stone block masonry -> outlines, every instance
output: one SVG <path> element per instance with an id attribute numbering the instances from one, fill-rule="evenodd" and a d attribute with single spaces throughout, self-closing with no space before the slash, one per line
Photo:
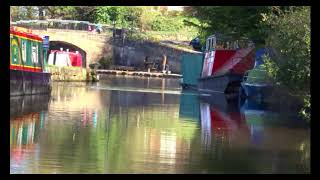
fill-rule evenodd
<path id="1" fill-rule="evenodd" d="M 200 52 L 190 51 L 184 50 L 171 47 L 161 44 L 153 42 L 143 41 L 128 41 L 127 39 L 123 45 L 119 45 L 115 44 L 113 47 L 113 55 L 114 61 L 116 65 L 129 66 L 133 66 L 139 68 L 144 68 L 144 61 L 147 55 L 149 59 L 155 59 L 161 62 L 164 55 L 167 57 L 167 61 L 169 65 L 169 70 L 173 73 L 181 74 L 181 59 L 182 55 L 199 53 Z"/>
<path id="2" fill-rule="evenodd" d="M 86 61 L 87 59 L 86 67 L 89 68 L 89 64 L 96 62 L 102 58 L 103 57 L 108 58 L 112 57 L 112 46 L 109 42 L 111 38 L 112 34 L 95 34 L 91 32 L 75 30 L 53 29 L 49 29 L 45 30 L 33 30 L 33 33 L 41 35 L 48 35 L 50 41 L 61 41 L 65 42 L 70 43 L 80 48 L 86 52 L 87 54 Z"/>
<path id="3" fill-rule="evenodd" d="M 162 44 L 154 42 L 144 41 L 133 41 L 125 40 L 124 44 L 118 43 L 113 44 L 112 37 L 112 33 L 100 34 L 96 34 L 91 32 L 75 30 L 53 29 L 48 29 L 46 30 L 33 30 L 34 34 L 45 35 L 50 36 L 50 41 L 60 41 L 70 43 L 80 48 L 86 52 L 86 67 L 88 68 L 91 63 L 97 62 L 103 57 L 107 59 L 112 57 L 114 65 L 131 66 L 141 70 L 144 66 L 144 61 L 147 56 L 151 59 L 157 59 L 161 62 L 164 55 L 166 55 L 168 62 L 169 66 L 169 70 L 173 73 L 181 74 L 180 64 L 181 60 L 181 56 L 185 54 L 189 54 L 200 53 L 198 52 L 179 49 Z"/>

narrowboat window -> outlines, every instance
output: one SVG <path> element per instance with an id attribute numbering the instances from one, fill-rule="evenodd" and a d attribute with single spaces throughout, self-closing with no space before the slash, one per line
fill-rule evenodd
<path id="1" fill-rule="evenodd" d="M 208 50 L 209 46 L 208 48 L 209 44 L 209 39 L 207 39 L 206 44 L 206 51 L 208 51 Z"/>
<path id="2" fill-rule="evenodd" d="M 44 52 L 42 46 L 38 46 L 38 53 L 39 57 L 38 55 L 39 61 L 37 62 L 39 62 L 38 66 L 42 68 L 45 68 L 43 67 L 44 61 L 43 63 L 44 59 Z"/>
<path id="3" fill-rule="evenodd" d="M 212 44 L 211 48 L 214 49 L 215 47 L 215 38 L 212 38 Z"/>
<path id="4" fill-rule="evenodd" d="M 32 61 L 34 64 L 38 64 L 38 49 L 37 45 L 38 44 L 32 43 Z"/>
<path id="5" fill-rule="evenodd" d="M 22 60 L 25 64 L 26 60 L 26 56 L 27 44 L 26 40 L 21 39 L 22 53 Z"/>
<path id="6" fill-rule="evenodd" d="M 16 38 L 12 38 L 11 41 L 11 45 L 12 53 L 11 51 L 12 57 L 12 63 L 15 64 L 19 64 L 19 48 L 18 43 Z"/>

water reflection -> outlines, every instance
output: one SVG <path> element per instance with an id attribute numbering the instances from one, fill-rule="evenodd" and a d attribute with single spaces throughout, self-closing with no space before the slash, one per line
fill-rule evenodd
<path id="1" fill-rule="evenodd" d="M 23 96 L 11 97 L 10 102 L 10 155 L 12 170 L 23 172 L 23 170 L 20 166 L 28 163 L 27 159 L 29 154 L 33 152 L 37 149 L 36 145 L 38 141 L 40 132 L 44 128 L 46 113 L 47 108 L 48 110 L 48 103 L 51 96 L 43 95 L 39 95 L 37 96 L 33 95 L 24 97 Z M 42 107 L 41 104 L 45 104 Z"/>
<path id="2" fill-rule="evenodd" d="M 298 120 L 291 119 L 278 112 L 271 112 L 266 105 L 246 101 L 241 108 L 238 101 L 227 102 L 229 101 L 222 102 L 223 98 L 218 95 L 206 97 L 202 96 L 199 104 L 201 113 L 201 144 L 204 154 L 204 167 L 208 169 L 203 172 L 215 172 L 244 173 L 250 172 L 263 173 L 285 173 L 308 172 L 310 167 L 310 159 L 308 160 L 304 157 L 309 157 L 311 149 L 297 150 L 301 147 L 309 147 L 309 134 L 305 132 L 306 124 Z M 211 160 L 205 159 L 209 156 Z"/>
<path id="3" fill-rule="evenodd" d="M 288 127 L 285 123 L 270 123 L 270 117 L 275 122 L 283 117 L 262 110 L 251 109 L 246 102 L 241 108 L 237 102 L 228 102 L 224 96 L 201 96 L 196 92 L 179 90 L 178 80 L 154 78 L 144 79 L 125 79 L 111 76 L 109 80 L 96 83 L 53 83 L 51 98 L 47 103 L 43 102 L 30 113 L 17 116 L 12 111 L 10 138 L 11 161 L 10 166 L 11 173 L 238 173 L 270 173 L 274 172 L 283 173 L 309 172 L 310 154 L 310 147 L 309 132 L 298 125 Z M 23 106 L 17 104 L 11 108 Z M 25 108 L 20 112 L 26 113 Z M 155 91 L 145 91 L 151 89 Z"/>

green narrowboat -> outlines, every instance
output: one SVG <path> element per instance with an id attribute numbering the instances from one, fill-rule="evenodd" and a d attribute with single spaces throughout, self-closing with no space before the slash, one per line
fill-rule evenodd
<path id="1" fill-rule="evenodd" d="M 45 50 L 43 47 L 43 38 L 37 35 L 31 33 L 31 31 L 26 29 L 15 27 L 10 27 L 10 96 L 23 95 L 39 94 L 43 94 L 50 93 L 51 89 L 50 85 L 51 81 L 50 73 L 45 71 L 46 61 Z"/>

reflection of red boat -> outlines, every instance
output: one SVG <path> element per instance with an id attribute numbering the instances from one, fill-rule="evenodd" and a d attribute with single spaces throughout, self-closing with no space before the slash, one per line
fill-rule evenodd
<path id="1" fill-rule="evenodd" d="M 206 103 L 202 103 L 200 106 L 202 128 L 207 128 L 208 131 L 209 127 L 215 136 L 220 136 L 227 137 L 235 131 L 237 131 L 242 125 L 246 123 L 244 114 L 243 114 L 239 111 L 235 111 L 225 112 L 217 108 Z"/>
<path id="2" fill-rule="evenodd" d="M 210 112 L 211 110 L 211 127 L 213 130 L 214 134 L 220 135 L 224 135 L 228 136 L 229 133 L 233 131 L 238 129 L 241 125 L 241 124 L 245 122 L 245 118 L 244 115 L 239 112 L 231 112 L 227 114 L 227 113 L 219 111 L 217 108 L 211 107 Z"/>

